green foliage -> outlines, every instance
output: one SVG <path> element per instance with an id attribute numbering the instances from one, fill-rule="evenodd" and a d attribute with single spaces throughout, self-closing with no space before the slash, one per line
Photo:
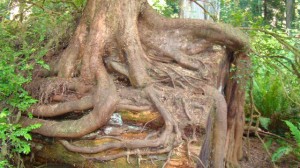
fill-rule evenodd
<path id="1" fill-rule="evenodd" d="M 0 139 L 2 148 L 1 149 L 1 153 L 6 156 L 12 153 L 19 153 L 28 154 L 30 151 L 30 146 L 28 142 L 30 139 L 31 141 L 31 135 L 28 133 L 32 130 L 40 127 L 40 124 L 37 124 L 33 125 L 23 128 L 18 124 L 14 124 L 10 123 L 9 119 L 10 117 L 10 112 L 6 109 L 5 109 L 1 111 L 0 116 Z"/>
<path id="2" fill-rule="evenodd" d="M 294 140 L 295 139 L 298 146 L 299 148 L 300 146 L 300 129 L 299 131 L 300 126 L 300 122 L 298 123 L 298 127 L 294 125 L 294 124 L 289 121 L 285 121 L 285 122 L 288 126 L 292 135 L 294 136 Z"/>
<path id="3" fill-rule="evenodd" d="M 293 23 L 294 27 L 288 34 L 284 24 L 285 22 L 284 14 L 285 6 L 283 1 L 264 1 L 260 0 L 240 1 L 233 1 L 223 0 L 221 4 L 221 20 L 226 23 L 239 27 L 249 35 L 251 41 L 252 51 L 250 55 L 252 62 L 252 72 L 250 75 L 253 80 L 253 87 L 252 92 L 255 106 L 262 116 L 259 119 L 260 126 L 264 129 L 275 133 L 288 139 L 292 137 L 296 142 L 297 145 L 280 138 L 275 139 L 275 142 L 281 146 L 272 154 L 272 162 L 278 162 L 283 157 L 290 154 L 294 155 L 300 161 L 300 132 L 298 127 L 291 123 L 300 123 L 300 46 L 300 39 L 295 37 L 299 35 L 300 31 L 296 29 L 300 24 L 300 19 L 294 19 Z M 267 3 L 267 7 L 264 12 L 263 2 Z M 271 146 L 272 142 L 267 145 Z"/>
<path id="4" fill-rule="evenodd" d="M 233 1 L 223 0 L 221 3 L 221 21 L 240 27 L 247 32 L 251 40 L 252 51 L 250 55 L 253 67 L 252 68 L 253 73 L 249 75 L 253 78 L 253 91 L 254 103 L 261 115 L 270 120 L 268 128 L 266 123 L 261 124 L 264 128 L 276 133 L 283 135 L 288 129 L 281 119 L 288 120 L 297 122 L 300 121 L 299 115 L 300 113 L 300 97 L 299 93 L 300 89 L 300 66 L 299 62 L 300 54 L 300 42 L 299 38 L 295 38 L 288 36 L 283 27 L 277 24 L 277 28 L 269 24 L 269 20 L 263 17 L 262 4 L 263 6 L 262 0 L 240 1 Z M 282 13 L 282 3 L 280 7 L 279 1 L 268 2 L 268 9 L 279 9 Z M 299 30 L 294 29 L 291 34 L 292 36 L 300 33 Z M 295 25 L 300 21 L 294 21 Z M 283 18 L 276 18 L 282 21 Z"/>
<path id="5" fill-rule="evenodd" d="M 8 160 L 12 157 L 14 153 L 22 153 L 27 154 L 30 150 L 29 143 L 27 142 L 30 138 L 29 131 L 37 127 L 37 125 L 32 126 L 25 128 L 21 128 L 19 124 L 14 124 L 16 121 L 11 118 L 13 113 L 17 111 L 25 111 L 31 105 L 37 101 L 32 99 L 28 94 L 22 87 L 22 85 L 30 81 L 30 76 L 26 77 L 20 73 L 16 73 L 16 71 L 21 71 L 26 72 L 32 69 L 32 65 L 27 64 L 23 61 L 15 62 L 19 57 L 27 54 L 31 52 L 30 50 L 24 48 L 18 51 L 15 47 L 14 40 L 19 37 L 10 34 L 7 30 L 10 30 L 11 27 L 7 28 L 1 24 L 0 29 L 0 44 L 2 47 L 0 50 L 0 54 L 1 58 L 0 63 L 0 100 L 1 104 L 0 109 L 1 110 L 0 117 L 0 140 L 2 148 L 1 149 L 1 154 L 0 158 L 4 160 L 0 164 L 8 164 Z"/>
<path id="6" fill-rule="evenodd" d="M 289 154 L 292 150 L 293 149 L 289 146 L 283 146 L 279 148 L 273 153 L 272 157 L 272 161 L 275 162 L 277 161 L 285 155 Z"/>
<path id="7" fill-rule="evenodd" d="M 39 127 L 39 124 L 32 125 L 24 128 L 17 124 L 22 112 L 26 112 L 29 107 L 36 102 L 23 87 L 32 80 L 32 71 L 37 65 L 48 70 L 49 66 L 42 59 L 50 49 L 54 52 L 64 46 L 62 41 L 69 38 L 73 30 L 73 26 L 78 13 L 79 15 L 86 0 L 67 1 L 65 4 L 61 1 L 44 1 L 32 0 L 27 2 L 28 11 L 31 11 L 28 16 L 23 13 L 15 15 L 14 20 L 9 20 L 9 5 L 8 1 L 0 1 L 0 90 L 0 140 L 1 146 L 0 163 L 0 167 L 12 167 L 12 158 L 19 154 L 27 154 L 31 151 L 29 142 L 31 139 L 30 131 Z"/>
<path id="8" fill-rule="evenodd" d="M 285 45 L 296 45 L 300 41 L 294 38 L 290 38 L 280 30 L 274 31 L 275 30 L 259 29 L 255 28 L 248 32 L 252 39 L 252 48 L 254 51 L 251 55 L 253 64 L 254 82 L 253 95 L 254 93 L 254 103 L 263 116 L 271 119 L 270 127 L 270 131 L 281 134 L 288 130 L 282 120 L 291 120 L 299 122 L 300 104 L 300 97 L 299 93 L 300 89 L 300 79 L 298 74 L 300 70 L 297 53 Z"/>
<path id="9" fill-rule="evenodd" d="M 275 74 L 271 74 L 271 76 L 270 76 L 266 74 L 263 76 L 258 76 L 255 78 L 254 85 L 253 93 L 255 96 L 254 95 L 254 100 L 255 104 L 263 116 L 270 117 L 273 113 L 277 113 L 284 112 L 288 111 L 290 107 L 290 103 L 286 97 L 284 97 L 283 92 L 283 88 L 282 84 Z M 268 79 L 269 80 L 264 80 L 264 79 Z"/>
<path id="10" fill-rule="evenodd" d="M 268 128 L 270 123 L 270 119 L 265 117 L 260 117 L 259 120 L 259 122 L 264 129 L 268 130 Z"/>
<path id="11" fill-rule="evenodd" d="M 173 18 L 178 17 L 179 9 L 179 4 L 178 6 L 179 0 L 149 0 L 150 5 L 155 9 L 161 14 L 167 17 L 171 17 Z"/>
<path id="12" fill-rule="evenodd" d="M 12 167 L 7 160 L 1 160 L 0 163 L 0 167 L 2 168 L 6 167 L 4 168 L 12 168 Z"/>
<path id="13" fill-rule="evenodd" d="M 222 22 L 230 24 L 234 26 L 246 26 L 248 18 L 254 19 L 248 11 L 244 11 L 244 10 L 236 6 L 235 2 L 231 1 L 222 0 L 221 3 L 220 19 Z"/>
<path id="14" fill-rule="evenodd" d="M 295 140 L 296 144 L 297 145 L 294 145 L 290 143 L 283 141 L 279 141 L 279 143 L 281 144 L 281 148 L 280 146 L 273 154 L 272 157 L 272 161 L 274 162 L 279 161 L 279 159 L 289 154 L 292 154 L 296 156 L 296 159 L 300 160 L 300 122 L 298 122 L 298 127 L 291 122 L 286 120 L 284 121 L 289 128 L 291 135 L 293 135 L 293 139 Z"/>

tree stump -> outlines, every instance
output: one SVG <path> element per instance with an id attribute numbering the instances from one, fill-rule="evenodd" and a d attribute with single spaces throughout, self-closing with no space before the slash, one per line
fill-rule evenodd
<path id="1" fill-rule="evenodd" d="M 245 81 L 249 62 L 247 57 L 248 45 L 247 37 L 238 30 L 228 25 L 214 23 L 209 21 L 184 19 L 168 19 L 161 16 L 149 6 L 146 0 L 88 0 L 86 6 L 76 30 L 66 49 L 58 56 L 50 56 L 44 59 L 52 66 L 50 72 L 43 72 L 46 70 L 37 69 L 34 80 L 26 87 L 33 97 L 39 99 L 39 103 L 31 107 L 31 111 L 35 118 L 22 117 L 20 123 L 26 126 L 30 124 L 42 123 L 41 127 L 33 131 L 43 136 L 56 138 L 68 151 L 73 152 L 92 163 L 114 160 L 121 157 L 127 157 L 131 155 L 147 156 L 171 152 L 185 141 L 189 142 L 194 139 L 198 127 L 206 127 L 206 136 L 198 162 L 198 166 L 211 167 L 238 166 L 238 159 L 242 157 L 241 149 L 244 118 L 243 112 Z M 127 139 L 119 135 L 114 135 L 109 143 L 91 145 L 95 140 L 81 144 L 75 140 L 96 131 L 105 126 L 115 111 L 132 111 L 141 112 L 150 110 L 159 112 L 164 124 L 154 132 L 142 138 Z M 60 149 L 61 145 L 55 144 L 54 147 Z M 107 154 L 97 155 L 103 151 Z"/>

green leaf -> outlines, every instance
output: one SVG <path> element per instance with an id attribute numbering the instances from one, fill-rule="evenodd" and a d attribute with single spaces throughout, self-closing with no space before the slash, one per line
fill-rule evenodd
<path id="1" fill-rule="evenodd" d="M 299 147 L 300 147 L 300 131 L 294 124 L 289 121 L 285 120 L 284 122 L 287 124 L 291 132 L 294 137 L 294 138 L 296 141 Z"/>
<path id="2" fill-rule="evenodd" d="M 269 149 L 271 146 L 273 142 L 273 141 L 274 140 L 270 139 L 264 144 L 267 149 Z"/>
<path id="3" fill-rule="evenodd" d="M 24 134 L 24 138 L 27 140 L 32 140 L 32 138 L 30 134 Z"/>
<path id="4" fill-rule="evenodd" d="M 261 125 L 264 129 L 268 130 L 268 127 L 270 123 L 270 118 L 262 117 L 260 117 L 259 120 Z"/>
<path id="5" fill-rule="evenodd" d="M 285 155 L 289 154 L 291 152 L 292 148 L 289 146 L 285 146 L 278 148 L 275 153 L 273 153 L 272 157 L 272 161 L 275 162 L 279 160 L 279 159 Z"/>
<path id="6" fill-rule="evenodd" d="M 31 145 L 27 144 L 23 146 L 23 150 L 22 153 L 27 154 L 30 152 L 30 146 Z"/>

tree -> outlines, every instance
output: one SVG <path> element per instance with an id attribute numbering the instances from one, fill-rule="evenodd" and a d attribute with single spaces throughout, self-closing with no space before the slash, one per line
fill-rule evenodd
<path id="1" fill-rule="evenodd" d="M 248 60 L 247 56 L 248 46 L 247 38 L 239 31 L 227 25 L 218 24 L 208 21 L 177 19 L 167 19 L 157 14 L 148 4 L 145 0 L 88 0 L 76 30 L 70 41 L 68 46 L 59 57 L 49 55 L 45 57 L 51 67 L 51 71 L 37 69 L 35 76 L 37 76 L 26 88 L 35 97 L 39 99 L 39 103 L 31 107 L 30 111 L 36 118 L 30 119 L 24 116 L 19 121 L 25 126 L 41 122 L 43 126 L 33 131 L 45 136 L 64 138 L 79 138 L 105 125 L 114 111 L 124 109 L 139 111 L 151 108 L 156 108 L 164 119 L 165 125 L 162 132 L 150 139 L 130 141 L 126 140 L 107 144 L 97 147 L 78 147 L 65 140 L 60 141 L 68 150 L 83 153 L 94 153 L 117 148 L 126 148 L 132 151 L 92 159 L 103 161 L 134 154 L 139 154 L 143 155 L 168 152 L 182 141 L 184 134 L 184 129 L 195 122 L 188 112 L 195 108 L 204 106 L 203 111 L 209 109 L 210 113 L 207 137 L 202 149 L 201 156 L 202 162 L 199 166 L 223 167 L 225 156 L 227 160 L 227 164 L 238 165 L 237 161 L 241 156 L 241 141 L 244 119 L 243 114 L 244 92 L 245 79 L 243 78 Z M 85 112 L 81 118 L 73 120 L 57 120 L 53 118 L 71 112 Z M 174 111 L 173 106 L 179 107 Z M 201 98 L 207 101 L 201 102 Z"/>
<path id="2" fill-rule="evenodd" d="M 291 25 L 293 18 L 292 18 L 293 16 L 293 8 L 294 4 L 293 6 L 294 1 L 292 0 L 286 0 L 286 29 L 288 29 L 288 30 L 292 28 L 292 23 Z"/>
<path id="3" fill-rule="evenodd" d="M 199 19 L 212 20 L 217 21 L 219 17 L 219 16 L 220 8 L 219 10 L 220 5 L 220 1 L 216 0 L 205 1 L 187 0 L 181 0 L 180 3 L 180 18 L 194 18 Z"/>

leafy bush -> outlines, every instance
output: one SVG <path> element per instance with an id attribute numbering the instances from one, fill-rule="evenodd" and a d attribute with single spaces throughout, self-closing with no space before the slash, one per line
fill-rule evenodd
<path id="1" fill-rule="evenodd" d="M 288 120 L 296 122 L 300 121 L 299 117 L 300 111 L 300 74 L 300 64 L 299 60 L 300 54 L 300 49 L 296 46 L 300 46 L 300 39 L 291 37 L 286 33 L 282 27 L 273 27 L 265 21 L 261 15 L 260 11 L 253 11 L 253 7 L 263 4 L 255 4 L 251 1 L 240 1 L 240 3 L 225 0 L 221 0 L 221 21 L 240 27 L 249 35 L 252 49 L 250 56 L 252 61 L 253 69 L 251 76 L 253 79 L 253 91 L 254 103 L 261 115 L 270 121 L 269 130 L 275 133 L 283 135 L 289 129 L 282 120 Z M 292 29 L 292 36 L 300 33 L 297 29 Z"/>
<path id="2" fill-rule="evenodd" d="M 0 167 L 4 165 L 9 165 L 9 164 L 8 160 L 13 157 L 15 156 L 13 155 L 17 153 L 22 154 L 28 154 L 30 151 L 30 144 L 27 142 L 32 139 L 30 134 L 28 133 L 32 130 L 40 127 L 40 124 L 37 124 L 33 125 L 23 128 L 18 124 L 12 124 L 9 120 L 11 114 L 10 113 L 7 109 L 5 109 L 1 111 L 0 116 L 0 134 L 1 150 L 1 154 L 0 158 L 3 160 L 0 163 Z"/>
<path id="3" fill-rule="evenodd" d="M 23 87 L 32 80 L 32 71 L 37 65 L 46 69 L 50 68 L 42 59 L 45 54 L 50 50 L 54 51 L 65 45 L 60 42 L 69 37 L 70 33 L 67 31 L 72 31 L 71 25 L 74 25 L 76 16 L 81 12 L 85 0 L 80 0 L 64 2 L 37 1 L 29 5 L 30 15 L 20 19 L 20 15 L 16 15 L 14 20 L 8 20 L 10 11 L 8 1 L 0 1 L 0 90 L 0 142 L 1 146 L 0 161 L 0 167 L 12 167 L 12 159 L 21 154 L 27 154 L 31 151 L 29 142 L 31 139 L 30 131 L 39 127 L 39 124 L 32 125 L 24 128 L 18 124 L 21 114 L 27 110 L 32 105 L 38 101 L 33 99 Z M 30 3 L 34 1 L 26 1 L 26 3 Z M 16 165 L 20 167 L 23 165 Z"/>
<path id="4" fill-rule="evenodd" d="M 173 18 L 178 17 L 179 9 L 179 0 L 148 0 L 149 4 L 161 14 L 167 17 L 171 17 Z"/>
<path id="5" fill-rule="evenodd" d="M 13 42 L 17 37 L 13 35 L 9 34 L 7 30 L 11 30 L 1 24 L 0 27 L 0 45 L 2 46 L 0 50 L 0 54 L 1 58 L 0 63 L 0 103 L 1 101 L 0 110 L 0 132 L 1 154 L 0 156 L 1 160 L 0 165 L 8 165 L 10 159 L 17 153 L 22 153 L 26 154 L 30 152 L 30 147 L 27 141 L 31 139 L 31 137 L 28 132 L 38 127 L 38 125 L 28 126 L 30 127 L 23 128 L 18 124 L 16 124 L 19 118 L 12 115 L 19 113 L 20 118 L 20 112 L 24 112 L 31 105 L 37 101 L 32 99 L 28 94 L 22 87 L 22 85 L 30 81 L 30 76 L 25 77 L 19 73 L 16 73 L 16 70 L 23 70 L 23 72 L 30 70 L 31 68 L 28 64 L 24 66 L 22 61 L 18 65 L 15 61 L 20 55 L 25 55 L 31 51 L 25 50 L 17 52 L 15 49 L 15 46 Z M 19 65 L 22 65 L 20 68 Z"/>
<path id="6" fill-rule="evenodd" d="M 255 105 L 262 115 L 263 116 L 271 119 L 269 130 L 275 133 L 283 135 L 285 131 L 289 131 L 286 125 L 282 120 L 288 120 L 296 122 L 300 121 L 299 115 L 300 111 L 300 95 L 298 94 L 300 90 L 300 79 L 297 73 L 300 72 L 300 68 L 293 68 L 298 66 L 297 59 L 297 54 L 288 47 L 300 42 L 298 40 L 289 37 L 281 31 L 275 31 L 263 29 L 259 30 L 254 29 L 248 33 L 254 37 L 252 41 L 252 45 L 255 52 L 251 55 L 253 64 L 254 82 L 253 92 Z"/>

